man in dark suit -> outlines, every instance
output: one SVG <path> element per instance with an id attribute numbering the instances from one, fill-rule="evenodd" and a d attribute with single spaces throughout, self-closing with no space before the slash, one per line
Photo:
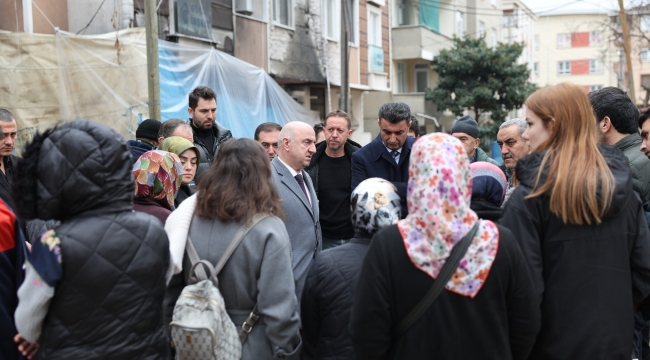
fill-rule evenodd
<path id="1" fill-rule="evenodd" d="M 411 149 L 415 139 L 408 136 L 408 131 L 411 124 L 411 115 L 409 106 L 400 102 L 392 102 L 382 105 L 378 112 L 379 134 L 372 142 L 355 152 L 352 156 L 352 177 L 351 188 L 355 189 L 361 182 L 369 178 L 376 177 L 390 181 L 397 187 L 402 207 L 402 218 L 408 214 L 406 202 L 406 193 L 409 171 L 409 161 Z"/>
<path id="2" fill-rule="evenodd" d="M 308 166 L 315 151 L 315 133 L 311 126 L 298 120 L 285 125 L 278 136 L 278 154 L 271 162 L 273 177 L 277 186 L 285 214 L 285 223 L 292 249 L 292 266 L 297 298 L 299 303 L 309 267 L 322 248 L 322 238 L 319 217 L 319 203 L 310 176 L 303 169 Z"/>
<path id="3" fill-rule="evenodd" d="M 17 157 L 13 155 L 17 133 L 17 124 L 12 113 L 5 109 L 0 109 L 0 197 L 10 208 L 15 209 L 12 194 L 11 185 L 18 159 Z"/>

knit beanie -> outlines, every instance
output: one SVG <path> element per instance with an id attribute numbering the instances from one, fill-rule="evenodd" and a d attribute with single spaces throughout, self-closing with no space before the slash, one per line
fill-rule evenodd
<path id="1" fill-rule="evenodd" d="M 479 138 L 479 130 L 478 123 L 470 116 L 466 115 L 455 121 L 451 129 L 451 133 L 464 133 L 474 138 Z"/>
<path id="2" fill-rule="evenodd" d="M 138 127 L 136 131 L 136 139 L 146 139 L 156 141 L 158 140 L 158 133 L 161 126 L 161 122 L 157 120 L 153 119 L 147 119 L 142 122 Z"/>

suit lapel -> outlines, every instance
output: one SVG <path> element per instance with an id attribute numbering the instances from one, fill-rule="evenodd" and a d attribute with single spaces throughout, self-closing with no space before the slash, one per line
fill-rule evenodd
<path id="1" fill-rule="evenodd" d="M 273 165 L 278 174 L 281 175 L 281 181 L 289 190 L 293 192 L 296 196 L 303 204 L 309 211 L 313 218 L 314 213 L 311 206 L 307 200 L 303 192 L 298 183 L 284 164 L 279 161 L 276 156 L 273 161 Z M 302 173 L 306 183 L 308 180 L 309 176 L 303 171 Z M 313 187 L 309 181 L 310 186 L 307 188 L 311 195 L 313 192 Z M 315 198 L 315 194 L 311 196 Z"/>
<path id="2" fill-rule="evenodd" d="M 6 178 L 6 175 L 1 173 L 0 174 L 0 186 L 1 186 L 9 193 L 11 193 L 11 190 Z"/>

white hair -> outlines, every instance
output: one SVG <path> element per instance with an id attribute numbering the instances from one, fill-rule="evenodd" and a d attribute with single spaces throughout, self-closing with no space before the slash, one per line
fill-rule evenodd
<path id="1" fill-rule="evenodd" d="M 526 120 L 522 118 L 514 118 L 509 120 L 508 120 L 501 124 L 499 128 L 499 130 L 500 130 L 513 125 L 517 125 L 518 129 L 518 132 L 520 136 L 524 133 L 528 126 Z"/>

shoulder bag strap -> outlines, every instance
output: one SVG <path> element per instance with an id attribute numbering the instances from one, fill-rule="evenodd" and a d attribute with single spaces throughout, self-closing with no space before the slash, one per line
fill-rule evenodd
<path id="1" fill-rule="evenodd" d="M 470 244 L 478 231 L 480 220 L 477 220 L 471 230 L 453 248 L 450 255 L 439 273 L 438 277 L 434 280 L 434 284 L 419 303 L 398 324 L 394 333 L 396 334 L 395 340 L 401 338 L 404 334 L 424 313 L 433 303 L 445 287 L 451 277 L 455 272 L 461 259 L 463 258 Z"/>

